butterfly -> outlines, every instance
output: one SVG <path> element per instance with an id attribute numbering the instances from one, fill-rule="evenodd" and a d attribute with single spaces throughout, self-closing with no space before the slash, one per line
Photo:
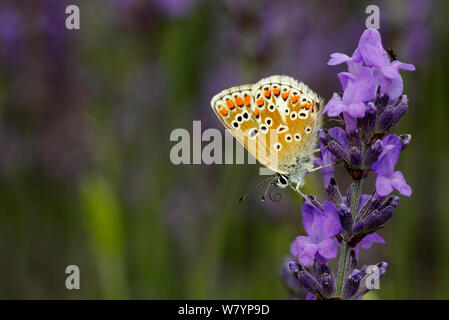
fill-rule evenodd
<path id="1" fill-rule="evenodd" d="M 321 110 L 325 101 L 304 84 L 288 76 L 280 75 L 275 75 L 263 79 L 256 83 L 238 86 L 227 89 L 214 96 L 211 101 L 211 107 L 224 125 L 241 144 L 262 164 L 277 173 L 276 180 L 276 185 L 282 188 L 295 185 L 294 189 L 302 195 L 299 189 L 305 185 L 304 179 L 306 174 L 316 170 L 313 165 L 313 155 L 317 142 L 317 132 L 321 125 Z"/>

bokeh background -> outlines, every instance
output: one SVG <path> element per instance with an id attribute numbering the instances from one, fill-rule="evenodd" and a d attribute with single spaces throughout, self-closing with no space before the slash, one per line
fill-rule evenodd
<path id="1" fill-rule="evenodd" d="M 396 215 L 380 233 L 388 242 L 361 252 L 361 263 L 389 262 L 389 271 L 370 299 L 449 299 L 449 271 L 448 130 L 449 54 L 447 19 L 449 5 L 448 1 L 300 1 L 102 0 L 70 1 L 60 0 L 24 1 L 2 0 L 0 4 L 0 298 L 5 299 L 110 299 L 284 299 L 289 296 L 279 276 L 279 269 L 292 241 L 302 232 L 299 199 L 286 190 L 281 201 L 260 203 L 261 189 L 239 206 L 235 200 L 260 179 L 258 165 L 173 165 L 170 161 L 170 133 L 176 128 L 192 129 L 192 120 L 201 120 L 202 128 L 223 128 L 210 109 L 209 101 L 215 93 L 237 84 L 252 83 L 271 74 L 287 74 L 303 81 L 328 100 L 340 87 L 336 76 L 345 66 L 331 67 L 326 64 L 330 53 L 337 52 L 352 53 L 365 26 L 365 7 L 372 3 L 380 7 L 383 46 L 393 48 L 399 60 L 415 64 L 417 71 L 403 73 L 405 93 L 410 97 L 409 110 L 395 132 L 413 134 L 412 142 L 403 154 L 398 165 L 414 190 L 412 198 L 402 198 Z M 72 263 L 81 269 L 81 290 L 70 291 L 65 288 L 65 267 Z M 81 12 L 81 30 L 65 29 L 65 6 L 77 3 Z M 324 196 L 320 173 L 309 177 L 304 191 Z"/>

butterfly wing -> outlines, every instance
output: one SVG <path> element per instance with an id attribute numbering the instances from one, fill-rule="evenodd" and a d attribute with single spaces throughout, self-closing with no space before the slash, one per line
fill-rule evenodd
<path id="1" fill-rule="evenodd" d="M 277 141 L 268 142 L 269 154 L 277 154 L 278 160 L 276 171 L 285 171 L 290 172 L 300 157 L 310 156 L 317 143 L 317 132 L 321 125 L 321 110 L 324 104 L 323 99 L 319 97 L 310 89 L 305 85 L 288 76 L 272 76 L 261 80 L 254 85 L 252 93 L 255 99 L 255 107 L 258 109 L 260 116 L 257 120 L 260 126 L 266 125 L 270 130 L 274 130 L 277 134 Z"/>
<path id="2" fill-rule="evenodd" d="M 253 89 L 253 85 L 245 85 L 235 87 L 225 90 L 213 97 L 211 101 L 211 107 L 221 121 L 231 132 L 236 138 L 260 163 L 276 172 L 283 173 L 288 173 L 285 169 L 279 167 L 278 162 L 277 155 L 270 152 L 269 142 L 266 138 L 266 133 L 261 131 L 260 117 L 259 108 L 256 107 L 254 98 L 252 95 Z"/>
<path id="3" fill-rule="evenodd" d="M 317 142 L 317 132 L 321 124 L 321 111 L 324 101 L 305 85 L 288 76 L 272 76 L 261 80 L 254 85 L 237 86 L 223 91 L 215 96 L 211 102 L 212 108 L 222 122 L 256 159 L 264 165 L 272 170 L 282 174 L 289 174 L 299 158 L 310 155 Z"/>

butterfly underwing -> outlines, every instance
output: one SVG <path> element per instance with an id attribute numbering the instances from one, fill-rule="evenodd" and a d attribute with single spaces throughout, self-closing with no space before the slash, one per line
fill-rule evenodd
<path id="1" fill-rule="evenodd" d="M 324 102 L 321 98 L 304 84 L 288 76 L 274 75 L 263 79 L 256 83 L 233 87 L 225 90 L 214 96 L 211 101 L 211 107 L 225 126 L 241 144 L 262 164 L 286 178 L 289 184 L 295 183 L 297 190 L 304 185 L 304 175 L 313 168 L 313 151 L 317 143 L 317 132 L 321 124 L 321 112 Z M 286 183 L 280 186 L 285 187 Z"/>

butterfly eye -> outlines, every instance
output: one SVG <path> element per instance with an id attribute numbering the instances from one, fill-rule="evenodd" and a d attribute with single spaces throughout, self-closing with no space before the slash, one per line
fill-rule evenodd
<path id="1" fill-rule="evenodd" d="M 245 120 L 248 120 L 249 119 L 249 115 L 247 111 L 244 111 L 242 115 Z"/>
<path id="2" fill-rule="evenodd" d="M 285 115 L 288 115 L 290 112 L 291 111 L 287 108 L 286 108 L 283 110 Z"/>
<path id="3" fill-rule="evenodd" d="M 291 120 L 295 120 L 297 116 L 297 113 L 296 112 L 292 112 L 290 116 Z"/>
<path id="4" fill-rule="evenodd" d="M 243 121 L 243 118 L 241 114 L 239 114 L 236 118 L 236 120 L 240 123 L 244 122 Z"/>
<path id="5" fill-rule="evenodd" d="M 291 134 L 290 136 L 288 133 L 288 136 L 287 134 L 285 138 L 287 142 L 291 142 L 292 140 Z"/>
<path id="6" fill-rule="evenodd" d="M 273 112 L 275 109 L 275 107 L 272 103 L 268 108 L 270 112 Z"/>
<path id="7" fill-rule="evenodd" d="M 296 141 L 300 141 L 301 139 L 301 135 L 298 133 L 296 133 L 294 137 Z"/>
<path id="8" fill-rule="evenodd" d="M 307 135 L 308 134 L 310 133 L 312 129 L 310 127 L 306 127 L 305 131 Z"/>
<path id="9" fill-rule="evenodd" d="M 240 126 L 238 122 L 234 120 L 232 123 L 232 126 L 235 128 L 239 128 L 239 126 Z"/>
<path id="10" fill-rule="evenodd" d="M 284 176 L 280 175 L 279 175 L 278 179 L 277 184 L 279 187 L 284 188 L 288 186 L 288 181 Z"/>
<path id="11" fill-rule="evenodd" d="M 276 151 L 280 151 L 282 147 L 283 146 L 279 143 L 275 143 L 277 144 L 274 144 L 274 147 Z"/>

